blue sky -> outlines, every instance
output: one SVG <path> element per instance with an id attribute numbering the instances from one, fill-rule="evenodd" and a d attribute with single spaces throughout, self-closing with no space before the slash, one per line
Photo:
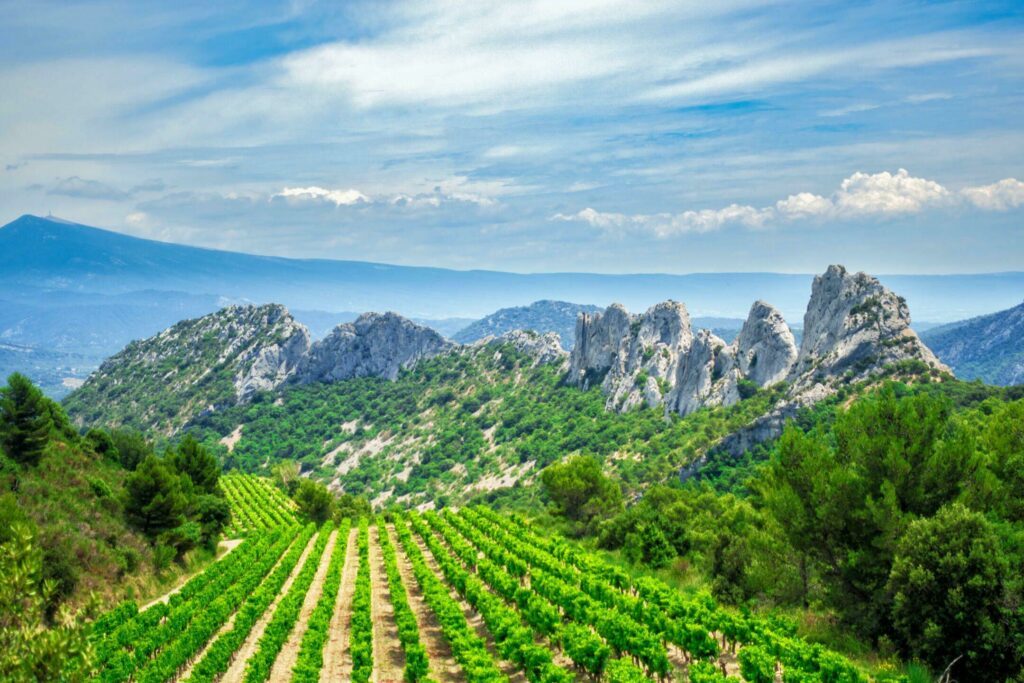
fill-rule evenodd
<path id="1" fill-rule="evenodd" d="M 817 272 L 832 262 L 879 273 L 974 272 L 1024 269 L 1024 9 L 1019 2 L 714 2 L 579 0 L 500 3 L 421 0 L 406 2 L 148 2 L 142 1 L 0 2 L 0 222 L 28 213 L 55 215 L 139 236 L 265 254 L 524 271 L 670 272 L 721 271 Z"/>

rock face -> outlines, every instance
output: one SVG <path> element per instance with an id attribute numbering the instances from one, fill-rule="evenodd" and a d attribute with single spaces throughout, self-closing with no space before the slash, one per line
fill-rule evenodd
<path id="1" fill-rule="evenodd" d="M 916 359 L 936 369 L 949 371 L 920 340 L 910 326 L 910 314 L 905 300 L 886 288 L 875 278 L 863 273 L 850 274 L 841 266 L 833 265 L 823 274 L 815 278 L 809 303 L 804 318 L 803 336 L 797 362 L 788 375 L 796 393 L 818 384 L 831 384 L 840 378 L 851 380 L 861 379 L 877 368 L 903 360 Z"/>
<path id="2" fill-rule="evenodd" d="M 739 402 L 738 383 L 738 371 L 724 341 L 708 330 L 699 330 L 693 338 L 693 343 L 681 359 L 676 375 L 674 385 L 668 395 L 666 410 L 684 415 L 691 413 L 704 406 L 729 405 Z"/>
<path id="3" fill-rule="evenodd" d="M 272 313 L 267 316 L 264 323 L 274 329 L 274 337 L 271 343 L 251 348 L 236 373 L 234 385 L 236 390 L 236 396 L 239 401 L 247 401 L 254 393 L 276 388 L 292 377 L 311 348 L 309 332 L 304 326 L 294 321 L 284 307 L 275 306 Z M 279 327 L 278 322 L 287 320 Z"/>
<path id="4" fill-rule="evenodd" d="M 421 359 L 430 358 L 455 347 L 435 331 L 417 324 L 397 314 L 390 313 L 364 313 L 355 322 L 339 325 L 327 337 L 313 345 L 305 361 L 297 374 L 297 381 L 305 383 L 338 381 L 355 377 L 378 377 L 394 380 L 402 369 L 408 369 Z"/>
<path id="5" fill-rule="evenodd" d="M 733 405 L 757 389 L 786 381 L 790 385 L 785 404 L 810 404 L 833 392 L 837 383 L 861 380 L 880 368 L 904 360 L 916 360 L 938 370 L 947 371 L 910 328 L 910 317 L 905 301 L 881 285 L 878 280 L 863 273 L 850 274 L 841 266 L 833 266 L 815 279 L 805 318 L 802 343 L 798 351 L 793 334 L 778 310 L 761 300 L 754 303 L 737 338 L 730 345 L 708 330 L 692 331 L 685 305 L 671 301 L 656 305 L 640 316 L 631 316 L 621 305 L 612 305 L 604 313 L 582 314 L 577 320 L 576 341 L 570 359 L 567 382 L 584 389 L 599 385 L 606 396 L 606 408 L 623 411 L 641 405 L 664 406 L 666 411 L 685 415 L 705 406 Z M 760 436 L 783 424 L 783 418 L 765 420 L 756 431 Z"/>
<path id="6" fill-rule="evenodd" d="M 353 377 L 372 376 L 395 380 L 400 370 L 455 347 L 437 333 L 392 313 L 366 313 L 353 322 L 340 325 L 324 340 L 311 345 L 308 329 L 295 321 L 285 307 L 271 304 L 260 306 L 231 306 L 201 318 L 183 321 L 149 339 L 134 342 L 104 363 L 66 402 L 67 411 L 81 424 L 127 425 L 172 434 L 198 416 L 211 413 L 229 405 L 250 400 L 255 393 L 276 389 L 288 382 L 336 381 Z"/>
<path id="7" fill-rule="evenodd" d="M 474 349 L 490 346 L 500 346 L 508 344 L 520 352 L 532 356 L 534 365 L 549 364 L 563 364 L 567 359 L 569 355 L 563 348 L 558 334 L 553 332 L 543 334 L 529 330 L 513 330 L 497 336 L 489 336 L 477 341 L 468 348 Z"/>
<path id="8" fill-rule="evenodd" d="M 734 343 L 734 355 L 737 367 L 741 374 L 759 386 L 764 387 L 785 380 L 796 361 L 798 353 L 793 334 L 779 311 L 763 301 L 757 301 L 752 306 L 747 319 Z"/>
<path id="9" fill-rule="evenodd" d="M 680 360 L 688 351 L 693 341 L 688 312 L 682 303 L 668 301 L 653 306 L 642 315 L 632 316 L 619 304 L 610 305 L 603 313 L 583 314 L 578 318 L 576 340 L 570 358 L 568 382 L 585 389 L 599 384 L 608 397 L 606 404 L 609 409 L 624 411 L 639 405 L 657 406 L 663 403 L 678 371 Z"/>
<path id="10" fill-rule="evenodd" d="M 66 402 L 67 410 L 80 422 L 103 422 L 110 425 L 126 424 L 171 433 L 195 414 L 247 399 L 256 391 L 275 387 L 293 377 L 310 348 L 309 334 L 305 327 L 295 321 L 284 306 L 271 304 L 260 306 L 230 306 L 203 317 L 180 322 L 149 339 L 133 342 L 106 361 Z"/>

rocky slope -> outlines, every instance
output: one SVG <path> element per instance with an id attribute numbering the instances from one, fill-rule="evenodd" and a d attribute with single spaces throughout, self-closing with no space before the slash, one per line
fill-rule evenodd
<path id="1" fill-rule="evenodd" d="M 532 330 L 512 330 L 498 336 L 489 336 L 479 340 L 468 348 L 475 349 L 486 347 L 500 347 L 508 344 L 516 351 L 532 359 L 533 366 L 549 364 L 560 366 L 564 365 L 570 355 L 563 349 L 559 335 L 553 332 L 541 334 Z"/>
<path id="2" fill-rule="evenodd" d="M 95 423 L 131 426 L 170 435 L 200 415 L 248 401 L 258 392 L 276 389 L 287 383 L 326 382 L 368 376 L 395 379 L 400 371 L 423 359 L 445 352 L 455 346 L 433 331 L 392 313 L 365 313 L 354 322 L 339 325 L 324 339 L 311 345 L 309 332 L 282 305 L 272 304 L 260 306 L 232 306 L 204 317 L 183 321 L 151 338 L 134 342 L 104 363 L 64 404 L 79 424 Z"/>
<path id="3" fill-rule="evenodd" d="M 395 380 L 400 370 L 411 368 L 419 360 L 432 357 L 455 347 L 435 331 L 417 324 L 394 313 L 364 313 L 355 322 L 338 325 L 326 338 L 314 344 L 298 373 L 297 381 L 305 383 L 338 381 L 355 377 L 378 377 Z"/>
<path id="4" fill-rule="evenodd" d="M 283 306 L 271 304 L 262 306 L 231 306 L 204 317 L 183 321 L 146 340 L 135 341 L 103 363 L 81 388 L 68 397 L 65 406 L 79 424 L 98 422 L 115 425 L 124 424 L 170 433 L 198 413 L 248 399 L 254 392 L 274 387 L 291 378 L 310 349 L 309 334 L 305 327 L 296 322 Z"/>
<path id="5" fill-rule="evenodd" d="M 526 306 L 503 308 L 467 326 L 452 337 L 454 341 L 465 344 L 469 344 L 490 336 L 498 336 L 514 330 L 530 330 L 541 333 L 553 333 L 558 334 L 561 346 L 567 350 L 571 347 L 574 337 L 575 321 L 580 313 L 593 313 L 601 310 L 598 306 L 579 304 L 561 301 L 541 300 Z"/>
<path id="6" fill-rule="evenodd" d="M 670 301 L 652 307 L 642 315 L 631 316 L 622 306 L 612 305 L 602 313 L 580 315 L 577 323 L 576 340 L 566 381 L 583 389 L 600 384 L 609 409 L 623 411 L 642 404 L 665 407 L 666 411 L 686 415 L 704 406 L 733 405 L 756 389 L 785 381 L 789 384 L 790 401 L 807 404 L 832 393 L 839 384 L 860 380 L 881 368 L 906 360 L 916 360 L 937 371 L 948 371 L 909 327 L 910 317 L 906 302 L 868 274 L 848 272 L 841 266 L 830 266 L 825 273 L 815 278 L 804 321 L 804 335 L 798 352 L 793 335 L 779 311 L 762 300 L 754 303 L 738 337 L 729 345 L 709 330 L 693 331 L 685 305 Z"/>
<path id="7" fill-rule="evenodd" d="M 1024 303 L 1010 309 L 933 329 L 923 333 L 922 337 L 939 358 L 952 368 L 957 377 L 970 380 L 979 379 L 987 383 L 1006 386 L 1024 383 Z"/>

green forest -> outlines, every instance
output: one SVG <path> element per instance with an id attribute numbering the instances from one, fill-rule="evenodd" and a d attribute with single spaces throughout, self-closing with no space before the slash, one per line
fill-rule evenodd
<path id="1" fill-rule="evenodd" d="M 736 473 L 720 467 L 717 479 L 652 486 L 638 501 L 624 498 L 627 486 L 591 456 L 579 456 L 551 466 L 541 475 L 549 516 L 568 534 L 590 547 L 607 549 L 630 567 L 658 570 L 687 585 L 707 586 L 719 600 L 756 609 L 778 608 L 795 615 L 805 634 L 875 661 L 893 655 L 923 664 L 937 676 L 957 661 L 957 672 L 971 671 L 974 680 L 1019 680 L 1024 673 L 1024 413 L 1019 389 L 1002 392 L 960 383 L 915 386 L 888 383 L 843 406 L 822 406 L 798 425 L 792 423 L 757 464 L 744 463 Z"/>

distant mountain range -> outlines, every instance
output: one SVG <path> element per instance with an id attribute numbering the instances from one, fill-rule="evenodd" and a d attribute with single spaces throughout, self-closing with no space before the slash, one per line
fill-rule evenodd
<path id="1" fill-rule="evenodd" d="M 1024 302 L 1012 308 L 992 314 L 931 329 L 921 335 L 924 340 L 940 359 L 951 367 L 960 379 L 979 379 L 987 383 L 1001 385 L 1012 385 L 1024 383 Z"/>
<path id="2" fill-rule="evenodd" d="M 579 273 L 521 274 L 481 270 L 465 271 L 348 261 L 286 259 L 213 250 L 141 239 L 57 219 L 24 215 L 0 229 L 0 343 L 34 349 L 39 360 L 54 354 L 73 354 L 73 365 L 62 360 L 45 371 L 74 366 L 75 374 L 45 376 L 38 364 L 26 366 L 53 396 L 62 394 L 63 378 L 78 379 L 132 340 L 148 337 L 183 319 L 201 316 L 233 303 L 281 302 L 308 326 L 314 340 L 365 311 L 396 311 L 449 337 L 464 339 L 497 324 L 496 319 L 467 330 L 471 323 L 500 309 L 514 309 L 542 300 L 572 301 L 577 308 L 618 302 L 638 311 L 666 298 L 685 302 L 697 325 L 711 328 L 724 339 L 735 333 L 752 300 L 761 298 L 777 306 L 798 334 L 812 279 L 810 275 L 766 273 L 653 274 L 611 275 Z M 949 322 L 1016 305 L 1024 288 L 1024 273 L 938 276 L 894 275 L 881 277 L 882 282 L 905 296 L 917 321 Z M 554 324 L 541 319 L 525 325 L 559 332 L 566 343 L 571 312 Z M 15 367 L 28 356 L 8 354 Z M 919 322 L 914 325 L 920 332 L 931 325 Z"/>

